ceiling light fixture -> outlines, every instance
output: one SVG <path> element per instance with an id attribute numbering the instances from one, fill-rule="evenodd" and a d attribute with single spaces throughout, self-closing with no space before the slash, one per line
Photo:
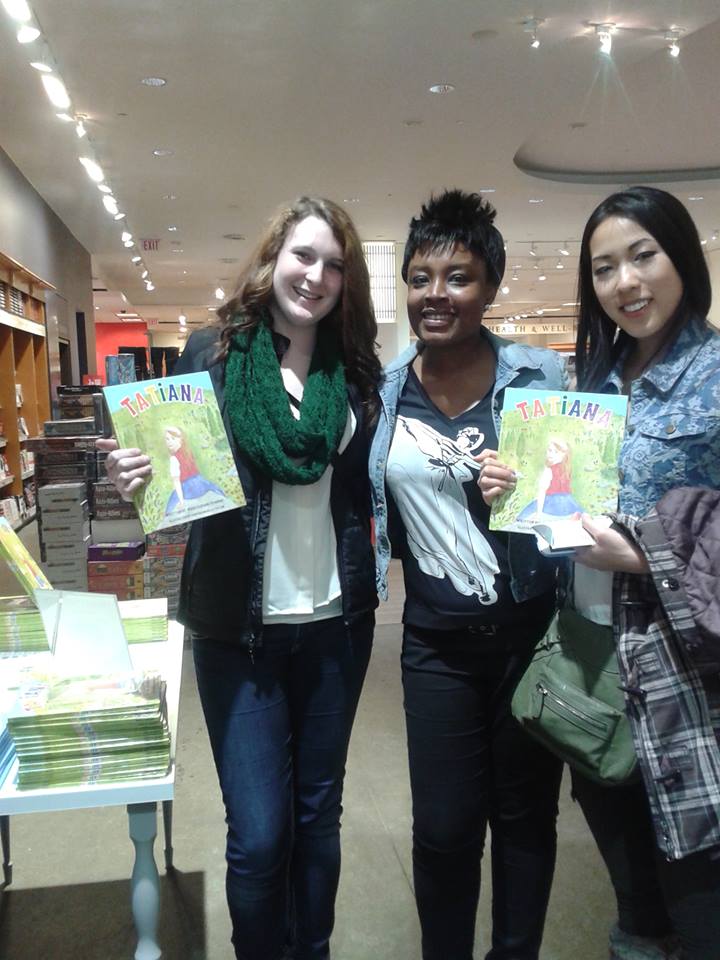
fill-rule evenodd
<path id="1" fill-rule="evenodd" d="M 21 44 L 28 44 L 33 42 L 40 37 L 41 32 L 38 28 L 28 25 L 22 25 L 17 32 L 17 41 Z"/>
<path id="2" fill-rule="evenodd" d="M 505 285 L 500 288 L 500 292 L 504 295 L 508 294 L 510 289 L 509 286 Z"/>
<path id="3" fill-rule="evenodd" d="M 123 231 L 121 234 L 121 239 L 124 243 L 125 242 L 132 240 L 132 234 L 128 231 Z"/>
<path id="4" fill-rule="evenodd" d="M 599 43 L 600 52 L 606 56 L 610 56 L 612 51 L 612 34 L 615 29 L 615 24 L 610 22 L 598 23 L 594 24 L 595 30 Z"/>
<path id="5" fill-rule="evenodd" d="M 33 61 L 30 65 L 35 69 L 40 72 L 45 73 L 51 73 L 53 69 L 49 65 L 41 61 Z"/>
<path id="6" fill-rule="evenodd" d="M 149 272 L 146 268 L 141 274 L 141 279 L 145 279 L 149 276 Z"/>
<path id="7" fill-rule="evenodd" d="M 146 289 L 149 293 L 150 292 L 154 291 L 155 287 L 153 283 L 152 282 L 148 282 L 147 284 L 146 282 Z"/>
<path id="8" fill-rule="evenodd" d="M 168 231 L 172 232 L 176 232 L 178 229 L 178 227 L 174 225 L 168 226 Z"/>
<path id="9" fill-rule="evenodd" d="M 115 215 L 118 213 L 118 206 L 116 200 L 112 194 L 104 194 L 102 198 L 103 205 L 110 214 Z"/>
<path id="10" fill-rule="evenodd" d="M 519 279 L 517 273 L 513 272 L 511 279 L 513 281 L 517 282 Z"/>
<path id="11" fill-rule="evenodd" d="M 119 212 L 114 215 L 114 220 L 119 221 L 124 219 L 126 215 L 122 212 Z"/>
<path id="12" fill-rule="evenodd" d="M 541 281 L 545 281 L 547 278 L 545 274 L 544 273 L 540 273 L 539 277 L 538 275 L 538 280 Z"/>
<path id="13" fill-rule="evenodd" d="M 103 193 L 110 193 L 113 191 L 112 190 L 110 186 L 104 183 L 98 183 L 98 189 Z"/>
<path id="14" fill-rule="evenodd" d="M 567 242 L 557 249 L 559 254 L 566 257 L 570 255 L 569 246 Z"/>
<path id="15" fill-rule="evenodd" d="M 87 132 L 82 119 L 77 121 L 75 129 L 77 137 L 80 139 L 84 138 L 86 136 Z"/>
<path id="16" fill-rule="evenodd" d="M 717 229 L 714 229 L 711 235 L 711 240 L 713 241 L 717 241 L 719 236 L 719 233 Z"/>
<path id="17" fill-rule="evenodd" d="M 541 204 L 545 201 L 541 198 L 529 198 L 528 201 L 531 204 Z"/>
<path id="18" fill-rule="evenodd" d="M 32 18 L 32 14 L 26 0 L 2 0 L 2 4 L 9 16 L 19 22 L 29 22 Z"/>
<path id="19" fill-rule="evenodd" d="M 131 248 L 135 245 L 134 244 L 132 240 L 126 240 L 128 241 L 124 241 L 124 245 L 127 249 Z"/>
<path id="20" fill-rule="evenodd" d="M 451 84 L 447 83 L 440 83 L 429 86 L 429 92 L 433 94 L 446 94 L 455 91 L 455 86 Z"/>
<path id="21" fill-rule="evenodd" d="M 674 58 L 678 58 L 680 54 L 680 47 L 678 42 L 682 32 L 679 28 L 673 27 L 665 33 L 664 38 L 668 45 L 667 47 L 669 55 Z"/>
<path id="22" fill-rule="evenodd" d="M 556 269 L 560 270 L 564 269 L 564 265 L 561 260 L 558 260 L 556 264 Z"/>
<path id="23" fill-rule="evenodd" d="M 141 262 L 142 258 L 138 255 L 131 257 L 131 262 L 135 264 L 137 264 Z"/>
<path id="24" fill-rule="evenodd" d="M 161 196 L 161 199 L 168 201 L 173 201 L 177 199 L 177 195 L 170 193 L 171 194 L 166 194 Z"/>
<path id="25" fill-rule="evenodd" d="M 218 301 L 222 301 L 225 297 L 225 293 L 224 289 L 219 285 L 215 290 L 215 297 Z"/>
<path id="26" fill-rule="evenodd" d="M 530 250 L 529 252 L 531 257 L 537 257 L 537 253 L 535 247 L 535 243 L 531 241 Z"/>
<path id="27" fill-rule="evenodd" d="M 54 106 L 61 110 L 66 110 L 71 106 L 71 101 L 63 82 L 57 77 L 51 74 L 43 73 L 41 78 L 44 88 L 49 99 Z"/>
<path id="28" fill-rule="evenodd" d="M 79 157 L 79 162 L 83 165 L 89 177 L 95 182 L 99 184 L 105 179 L 102 169 L 92 158 L 85 156 Z"/>
<path id="29" fill-rule="evenodd" d="M 68 114 L 64 112 L 58 112 L 56 115 L 58 119 L 64 122 L 73 122 L 74 118 Z"/>
<path id="30" fill-rule="evenodd" d="M 532 39 L 530 45 L 532 49 L 538 49 L 540 45 L 540 41 L 537 36 L 538 27 L 545 22 L 543 18 L 537 18 L 533 17 L 523 20 L 523 28 L 525 32 L 532 35 Z"/>
<path id="31" fill-rule="evenodd" d="M 157 148 L 152 151 L 153 156 L 159 158 L 163 158 L 171 156 L 175 153 L 172 149 L 164 148 Z"/>
<path id="32" fill-rule="evenodd" d="M 142 78 L 140 82 L 144 85 L 151 87 L 160 87 L 165 86 L 167 82 L 165 78 L 157 77 L 146 77 Z"/>

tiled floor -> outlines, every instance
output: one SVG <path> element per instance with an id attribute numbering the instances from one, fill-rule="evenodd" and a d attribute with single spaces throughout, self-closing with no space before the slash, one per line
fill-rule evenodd
<path id="1" fill-rule="evenodd" d="M 392 579 L 392 603 L 381 608 L 374 652 L 355 727 L 348 766 L 343 829 L 343 867 L 333 948 L 333 960 L 419 960 L 419 933 L 411 889 L 410 814 L 399 669 L 401 589 L 396 570 Z M 127 835 L 127 818 L 122 807 L 90 811 L 18 816 L 12 819 L 13 884 L 0 897 L 0 959 L 13 960 L 128 960 L 133 956 L 134 936 L 129 903 L 129 881 L 134 856 Z M 224 892 L 224 832 L 223 813 L 195 687 L 191 658 L 186 650 L 181 704 L 174 826 L 175 874 L 162 878 L 161 939 L 166 960 L 232 960 Z M 563 787 L 559 855 L 542 956 L 543 960 L 606 960 L 606 939 L 613 912 L 607 878 L 579 813 Z M 476 956 L 480 959 L 488 948 L 489 881 L 484 886 L 478 921 Z M 23 536 L 32 548 L 37 549 L 32 527 Z M 10 587 L 0 569 L 0 595 Z"/>

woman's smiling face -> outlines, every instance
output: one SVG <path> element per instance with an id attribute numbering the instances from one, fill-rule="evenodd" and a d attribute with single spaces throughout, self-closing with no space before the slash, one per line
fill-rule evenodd
<path id="1" fill-rule="evenodd" d="M 420 340 L 432 347 L 456 346 L 477 336 L 487 304 L 493 300 L 497 288 L 488 280 L 485 262 L 462 245 L 448 251 L 417 251 L 408 264 L 407 281 L 408 285 L 407 308 L 411 327 Z"/>
<path id="2" fill-rule="evenodd" d="M 645 348 L 657 347 L 665 340 L 683 293 L 682 281 L 672 261 L 652 235 L 635 221 L 626 217 L 610 216 L 595 229 L 590 240 L 590 252 L 592 264 L 594 290 L 601 307 L 612 321 L 634 339 L 645 341 Z"/>

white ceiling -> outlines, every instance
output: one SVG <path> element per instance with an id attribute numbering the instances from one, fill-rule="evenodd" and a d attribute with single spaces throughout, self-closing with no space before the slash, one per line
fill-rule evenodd
<path id="1" fill-rule="evenodd" d="M 261 0 L 30 0 L 78 113 L 87 114 L 89 137 L 127 220 L 115 223 L 77 160 L 82 144 L 71 125 L 57 120 L 36 71 L 29 67 L 31 48 L 15 42 L 15 25 L 0 7 L 0 145 L 90 252 L 99 285 L 126 294 L 127 306 L 116 296 L 99 300 L 98 316 L 109 317 L 121 306 L 168 321 L 183 307 L 191 322 L 206 317 L 218 282 L 229 292 L 236 272 L 273 208 L 302 193 L 320 193 L 347 204 L 364 240 L 404 240 L 408 220 L 431 190 L 493 188 L 499 225 L 508 242 L 508 296 L 499 295 L 495 316 L 573 301 L 579 233 L 590 210 L 617 184 L 652 180 L 671 189 L 689 205 L 710 250 L 720 245 L 709 237 L 720 225 L 720 7 L 717 0 L 654 0 L 647 2 L 520 0 Z M 157 289 L 148 294 L 119 237 L 124 227 L 137 238 L 159 238 L 159 252 L 142 254 Z M 593 22 L 616 22 L 612 59 L 600 56 Z M 682 29 L 680 58 L 670 58 L 664 36 L 673 25 Z M 532 50 L 523 19 L 538 16 L 540 49 Z M 535 240 L 548 280 L 539 283 L 528 249 Z M 557 270 L 557 248 L 567 242 L 573 255 Z M 166 78 L 166 86 L 152 89 L 139 82 L 150 75 Z M 437 83 L 454 84 L 454 92 L 434 96 L 427 89 Z M 174 151 L 171 157 L 154 158 L 155 147 Z M 224 239 L 234 232 L 249 240 Z"/>

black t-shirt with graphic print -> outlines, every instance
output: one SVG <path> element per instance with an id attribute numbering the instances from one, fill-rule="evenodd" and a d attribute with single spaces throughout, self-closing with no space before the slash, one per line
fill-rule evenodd
<path id="1" fill-rule="evenodd" d="M 497 449 L 497 437 L 491 411 L 491 393 L 457 417 L 449 418 L 434 405 L 411 368 L 399 402 L 397 420 L 387 466 L 387 489 L 401 520 L 405 536 L 402 551 L 406 596 L 404 622 L 417 626 L 438 629 L 485 625 L 504 625 L 525 620 L 534 615 L 536 606 L 548 607 L 546 598 L 521 604 L 515 603 L 510 590 L 507 534 L 488 530 L 489 510 L 477 485 L 479 466 L 473 459 L 485 448 Z M 535 547 L 528 537 L 528 549 Z"/>

